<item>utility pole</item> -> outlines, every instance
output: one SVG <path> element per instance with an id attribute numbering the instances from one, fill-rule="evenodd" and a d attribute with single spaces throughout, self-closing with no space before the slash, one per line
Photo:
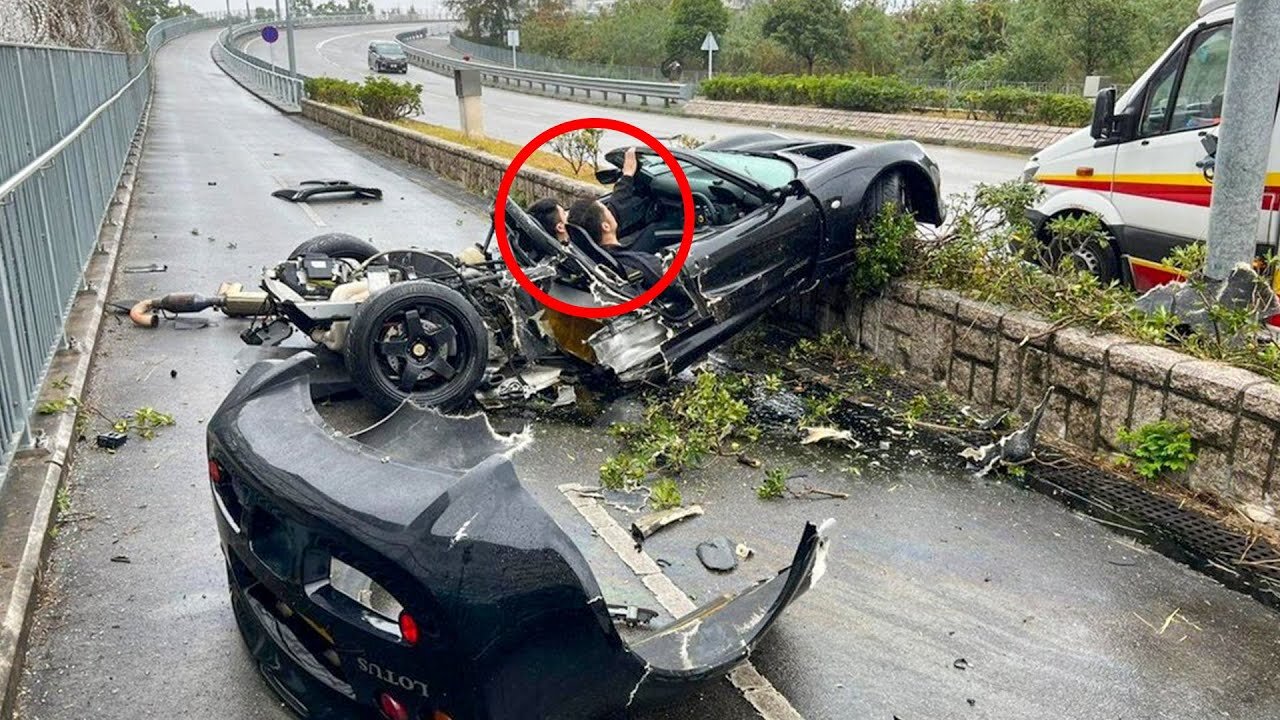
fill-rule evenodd
<path id="1" fill-rule="evenodd" d="M 251 22 L 253 18 L 253 14 L 251 10 L 249 0 L 245 0 L 246 14 L 246 22 Z"/>
<path id="2" fill-rule="evenodd" d="M 282 18 L 280 0 L 275 0 L 275 12 L 274 21 L 279 22 Z"/>
<path id="3" fill-rule="evenodd" d="M 233 27 L 233 22 L 231 10 L 230 5 L 230 0 L 226 0 L 226 6 L 227 26 L 229 31 Z"/>
<path id="4" fill-rule="evenodd" d="M 1206 276 L 1211 281 L 1223 282 L 1241 264 L 1250 265 L 1255 257 L 1261 203 L 1267 170 L 1270 140 L 1275 120 L 1277 90 L 1280 82 L 1280 15 L 1273 0 L 1238 0 L 1235 12 L 1215 167 L 1208 231 Z"/>
<path id="5" fill-rule="evenodd" d="M 286 18 L 286 33 L 289 71 L 291 76 L 297 76 L 294 34 L 294 17 L 295 9 L 293 4 L 293 0 L 285 0 Z"/>

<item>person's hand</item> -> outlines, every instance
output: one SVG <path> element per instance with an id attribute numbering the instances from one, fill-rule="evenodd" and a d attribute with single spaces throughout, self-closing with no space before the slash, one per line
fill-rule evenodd
<path id="1" fill-rule="evenodd" d="M 628 148 L 624 156 L 624 160 L 622 168 L 622 175 L 630 177 L 634 176 L 638 168 L 638 163 L 635 146 Z"/>

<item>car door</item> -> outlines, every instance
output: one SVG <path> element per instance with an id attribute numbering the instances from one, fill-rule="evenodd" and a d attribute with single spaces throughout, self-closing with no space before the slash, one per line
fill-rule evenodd
<path id="1" fill-rule="evenodd" d="M 1172 249 L 1193 240 L 1203 240 L 1206 234 L 1213 185 L 1195 164 L 1206 156 L 1201 140 L 1219 125 L 1232 27 L 1228 22 L 1203 27 L 1185 38 L 1180 48 L 1166 59 L 1149 80 L 1145 91 L 1136 98 L 1133 137 L 1118 146 L 1112 188 L 1112 203 L 1121 216 L 1123 231 L 1120 241 L 1122 253 L 1157 262 L 1168 256 Z"/>

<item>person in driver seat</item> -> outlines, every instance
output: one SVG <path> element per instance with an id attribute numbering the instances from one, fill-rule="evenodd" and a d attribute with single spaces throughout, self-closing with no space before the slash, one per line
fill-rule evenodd
<path id="1" fill-rule="evenodd" d="M 625 153 L 621 170 L 622 176 L 615 184 L 612 192 L 605 202 L 615 219 L 618 233 L 624 235 L 630 232 L 638 225 L 644 222 L 647 214 L 647 200 L 635 193 L 634 178 L 638 170 L 637 152 L 635 147 L 629 147 Z"/>
<path id="2" fill-rule="evenodd" d="M 611 208 L 597 198 L 584 198 L 579 200 L 570 208 L 568 217 L 570 225 L 578 227 L 596 244 L 611 255 L 629 274 L 635 272 L 641 276 L 641 281 L 646 288 L 658 282 L 663 277 L 663 269 L 657 257 L 650 253 L 629 250 L 620 244 L 618 237 L 619 223 Z"/>

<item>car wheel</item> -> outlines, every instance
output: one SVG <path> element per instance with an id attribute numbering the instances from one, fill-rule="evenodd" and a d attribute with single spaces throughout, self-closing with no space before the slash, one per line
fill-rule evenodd
<path id="1" fill-rule="evenodd" d="M 1070 256 L 1072 263 L 1079 269 L 1095 275 L 1101 283 L 1107 284 L 1119 278 L 1119 271 L 1118 262 L 1114 252 L 1097 241 L 1090 240 L 1083 246 L 1073 251 Z"/>
<path id="2" fill-rule="evenodd" d="M 314 237 L 302 243 L 293 249 L 287 258 L 294 258 L 309 254 L 320 254 L 336 259 L 348 259 L 363 263 L 378 253 L 378 249 L 370 243 L 354 236 L 344 233 L 325 233 Z"/>
<path id="3" fill-rule="evenodd" d="M 358 390 L 381 408 L 390 412 L 408 398 L 419 404 L 447 409 L 458 407 L 468 401 L 480 383 L 488 360 L 488 333 L 481 317 L 472 305 L 457 291 L 433 281 L 418 280 L 398 283 L 374 295 L 359 305 L 349 325 L 344 354 L 347 369 Z"/>
<path id="4" fill-rule="evenodd" d="M 866 190 L 858 214 L 858 222 L 860 227 L 864 227 L 873 221 L 888 205 L 892 204 L 911 212 L 905 180 L 899 172 L 892 171 L 876 179 Z"/>

